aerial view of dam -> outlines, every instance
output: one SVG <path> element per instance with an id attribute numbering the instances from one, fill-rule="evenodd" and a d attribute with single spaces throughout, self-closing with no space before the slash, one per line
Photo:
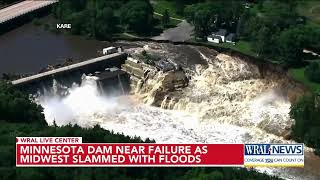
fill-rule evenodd
<path id="1" fill-rule="evenodd" d="M 319 154 L 320 142 L 318 130 L 320 130 L 319 116 L 318 95 L 319 49 L 320 34 L 316 18 L 309 14 L 303 14 L 301 9 L 311 6 L 311 2 L 296 1 L 285 5 L 280 2 L 271 0 L 259 1 L 229 1 L 225 2 L 197 1 L 184 2 L 159 0 L 149 1 L 108 1 L 96 0 L 95 5 L 90 1 L 35 1 L 3 2 L 0 6 L 0 119 L 3 127 L 0 131 L 0 139 L 4 141 L 3 148 L 7 157 L 13 157 L 7 137 L 30 136 L 38 137 L 47 136 L 86 136 L 91 137 L 84 141 L 101 142 L 93 133 L 102 132 L 119 140 L 125 136 L 162 144 L 188 144 L 192 143 L 207 144 L 289 144 L 303 143 L 304 147 L 304 167 L 261 167 L 228 169 L 233 176 L 226 176 L 227 170 L 209 168 L 198 173 L 193 178 L 204 176 L 220 179 L 249 179 L 259 179 L 263 177 L 269 179 L 320 179 L 320 161 Z M 168 175 L 147 176 L 149 168 L 136 170 L 141 174 L 134 176 L 128 167 L 125 179 L 167 179 L 172 172 L 169 167 Z M 3 171 L 5 179 L 19 179 L 28 169 L 15 170 L 13 164 L 2 162 L 5 167 Z M 46 174 L 34 169 L 27 178 L 49 177 L 60 173 L 59 167 L 53 170 L 48 169 Z M 87 179 L 99 177 L 100 170 L 89 170 Z M 171 176 L 178 178 L 182 173 L 185 179 L 190 179 L 189 169 Z M 116 180 L 121 170 L 120 166 L 112 175 L 104 176 Z M 211 10 L 220 7 L 231 16 L 224 16 L 223 12 Z M 69 175 L 76 178 L 77 172 L 73 171 Z M 281 13 L 286 13 L 285 20 L 281 19 Z M 180 6 L 184 7 L 182 12 L 178 11 Z M 61 171 L 60 178 L 67 172 Z M 312 34 L 314 38 L 304 37 Z M 80 169 L 79 174 L 86 174 Z M 304 43 L 298 43 L 302 38 Z M 40 122 L 41 128 L 36 124 Z"/>

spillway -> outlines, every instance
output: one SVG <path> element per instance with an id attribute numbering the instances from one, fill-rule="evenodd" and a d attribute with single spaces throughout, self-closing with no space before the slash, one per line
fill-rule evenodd
<path id="1" fill-rule="evenodd" d="M 276 77 L 262 77 L 258 68 L 254 65 L 228 55 L 220 54 L 216 56 L 197 49 L 201 58 L 206 61 L 209 65 L 195 65 L 194 69 L 190 69 L 190 81 L 189 86 L 178 92 L 171 92 L 161 99 L 161 107 L 156 107 L 149 105 L 150 99 L 155 99 L 152 87 L 161 87 L 161 78 L 163 74 L 157 74 L 141 87 L 134 90 L 135 94 L 115 96 L 102 94 L 95 76 L 83 76 L 81 84 L 75 84 L 69 88 L 59 88 L 64 90 L 63 97 L 52 92 L 39 95 L 35 100 L 43 106 L 46 119 L 50 125 L 54 122 L 58 125 L 77 124 L 83 127 L 91 127 L 97 124 L 106 129 L 132 136 L 154 139 L 158 143 L 293 143 L 293 141 L 283 139 L 283 135 L 288 132 L 293 121 L 288 115 L 291 104 L 286 94 L 281 87 L 287 79 Z M 314 179 L 318 178 L 301 169 L 287 168 L 258 168 L 259 171 L 289 179 Z"/>

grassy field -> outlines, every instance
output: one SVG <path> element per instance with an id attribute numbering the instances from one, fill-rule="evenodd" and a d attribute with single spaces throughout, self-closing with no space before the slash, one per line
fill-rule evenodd
<path id="1" fill-rule="evenodd" d="M 309 0 L 307 1 L 299 1 L 297 9 L 299 14 L 303 16 L 305 16 L 312 21 L 316 23 L 320 24 L 320 1 L 318 0 Z"/>
<path id="2" fill-rule="evenodd" d="M 305 85 L 313 91 L 316 92 L 316 91 L 320 91 L 320 84 L 318 83 L 311 82 L 311 81 L 306 78 L 308 77 L 305 77 L 304 72 L 305 68 L 297 68 L 295 69 L 290 69 L 289 71 L 289 75 L 293 77 L 295 79 L 299 81 Z"/>
<path id="3" fill-rule="evenodd" d="M 256 57 L 258 55 L 252 50 L 251 43 L 247 41 L 243 41 L 241 40 L 239 41 L 234 45 L 233 45 L 229 43 L 222 43 L 221 45 L 225 47 L 231 48 L 232 49 L 237 50 L 245 54 Z"/>
<path id="4" fill-rule="evenodd" d="M 251 43 L 247 41 L 239 40 L 241 41 L 236 42 L 236 44 L 234 45 L 230 43 L 221 43 L 217 44 L 215 43 L 207 42 L 205 43 L 213 46 L 223 47 L 233 49 L 238 51 L 244 54 L 249 55 L 255 57 L 257 56 L 255 52 L 253 51 L 251 47 Z"/>
<path id="5" fill-rule="evenodd" d="M 304 73 L 305 69 L 305 67 L 301 67 L 303 68 L 293 68 L 289 70 L 289 75 L 293 77 L 294 79 L 299 81 L 304 84 L 313 91 L 315 92 L 319 91 L 320 93 L 320 83 L 316 83 L 311 81 L 306 77 Z M 315 60 L 320 63 L 320 59 L 319 60 Z"/>

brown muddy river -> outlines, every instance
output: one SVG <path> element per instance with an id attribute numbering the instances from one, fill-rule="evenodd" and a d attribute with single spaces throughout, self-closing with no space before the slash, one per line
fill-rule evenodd
<path id="1" fill-rule="evenodd" d="M 110 46 L 112 43 L 90 40 L 77 36 L 65 35 L 61 33 L 57 34 L 46 31 L 41 26 L 35 26 L 31 23 L 29 23 L 4 34 L 0 36 L 0 74 L 5 73 L 18 73 L 27 74 L 39 72 L 43 68 L 50 64 L 51 65 L 62 63 L 68 58 L 72 58 L 75 61 L 80 61 L 99 56 L 102 48 Z"/>

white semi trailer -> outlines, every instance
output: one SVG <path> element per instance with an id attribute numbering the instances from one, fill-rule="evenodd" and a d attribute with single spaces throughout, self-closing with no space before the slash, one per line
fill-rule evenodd
<path id="1" fill-rule="evenodd" d="M 116 53 L 118 52 L 118 48 L 114 47 L 107 47 L 109 48 L 104 48 L 103 51 L 103 55 L 106 55 Z"/>

